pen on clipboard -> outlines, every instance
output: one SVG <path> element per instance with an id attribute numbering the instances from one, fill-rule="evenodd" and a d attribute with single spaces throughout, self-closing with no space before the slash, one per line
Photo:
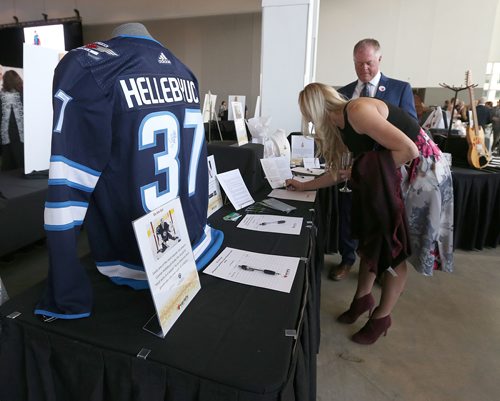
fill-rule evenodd
<path id="1" fill-rule="evenodd" d="M 286 220 L 276 220 L 278 221 L 264 222 L 263 222 L 258 225 L 263 225 L 261 226 L 272 224 L 282 224 L 286 223 Z"/>
<path id="2" fill-rule="evenodd" d="M 260 271 L 266 274 L 271 275 L 279 275 L 281 274 L 273 270 L 265 269 L 254 268 L 247 265 L 245 265 L 241 264 L 243 265 L 238 265 L 239 268 L 246 271 Z"/>

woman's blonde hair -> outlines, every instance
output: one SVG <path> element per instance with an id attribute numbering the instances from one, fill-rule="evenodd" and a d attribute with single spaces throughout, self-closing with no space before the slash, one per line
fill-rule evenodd
<path id="1" fill-rule="evenodd" d="M 318 154 L 324 157 L 327 166 L 333 170 L 337 170 L 340 165 L 340 160 L 342 152 L 347 150 L 345 144 L 343 143 L 339 129 L 333 122 L 330 117 L 331 112 L 342 111 L 347 102 L 335 89 L 327 85 L 319 83 L 310 83 L 299 93 L 299 105 L 302 115 L 302 131 L 306 136 L 309 131 L 309 123 L 314 124 L 314 138 L 318 146 Z"/>

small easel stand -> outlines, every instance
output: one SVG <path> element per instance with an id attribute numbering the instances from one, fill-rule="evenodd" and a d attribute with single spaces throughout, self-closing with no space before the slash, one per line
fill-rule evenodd
<path id="1" fill-rule="evenodd" d="M 456 101 L 458 96 L 458 92 L 469 89 L 470 88 L 474 88 L 478 85 L 476 84 L 472 84 L 467 86 L 461 87 L 457 87 L 448 85 L 445 83 L 438 83 L 441 87 L 449 89 L 455 92 L 452 110 L 451 109 L 450 121 L 448 125 L 448 134 L 447 141 L 450 136 L 452 127 L 453 117 L 454 114 Z"/>
<path id="2" fill-rule="evenodd" d="M 220 140 L 220 141 L 224 141 L 221 133 L 220 126 L 218 120 L 218 118 L 215 112 L 215 108 L 213 107 L 212 106 L 212 100 L 211 93 L 209 90 L 209 105 L 210 115 L 208 123 L 208 142 L 211 143 L 212 139 L 211 133 L 212 121 L 215 121 L 218 129 Z"/>

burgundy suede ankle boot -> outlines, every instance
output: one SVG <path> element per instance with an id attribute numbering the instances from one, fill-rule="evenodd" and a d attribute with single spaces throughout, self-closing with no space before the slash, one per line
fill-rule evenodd
<path id="1" fill-rule="evenodd" d="M 380 337 L 382 333 L 386 335 L 389 327 L 391 326 L 391 319 L 390 314 L 386 316 L 378 319 L 370 318 L 366 324 L 356 333 L 352 337 L 352 341 L 361 344 L 373 344 Z"/>
<path id="2" fill-rule="evenodd" d="M 369 317 L 375 304 L 374 297 L 370 293 L 358 298 L 354 298 L 348 310 L 340 315 L 337 319 L 340 323 L 348 324 L 352 324 L 357 320 L 359 316 L 363 314 L 364 312 L 369 311 Z"/>

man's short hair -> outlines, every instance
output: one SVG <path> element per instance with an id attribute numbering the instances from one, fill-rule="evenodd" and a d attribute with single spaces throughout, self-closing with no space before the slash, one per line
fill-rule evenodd
<path id="1" fill-rule="evenodd" d="M 374 48 L 376 54 L 380 54 L 381 52 L 381 48 L 380 44 L 376 39 L 370 38 L 366 38 L 357 42 L 353 50 L 353 56 L 360 49 L 368 46 Z"/>

